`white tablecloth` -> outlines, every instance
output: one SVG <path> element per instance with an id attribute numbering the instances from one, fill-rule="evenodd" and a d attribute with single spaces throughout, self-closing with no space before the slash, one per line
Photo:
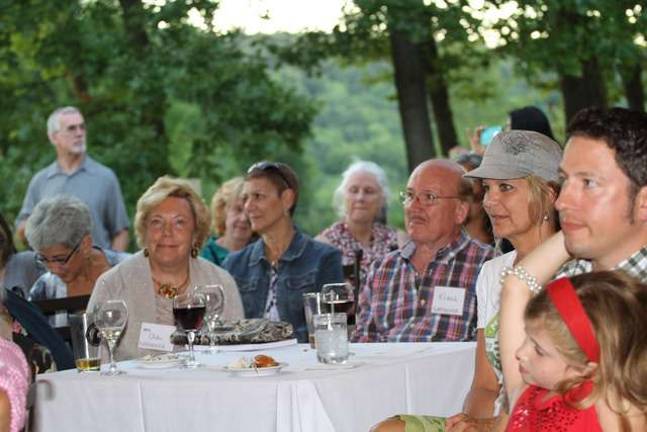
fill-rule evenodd
<path id="1" fill-rule="evenodd" d="M 118 365 L 128 374 L 114 377 L 70 371 L 41 375 L 38 379 L 35 419 L 37 431 L 102 431 L 139 432 L 184 431 L 189 432 L 216 431 L 341 432 L 365 431 L 380 420 L 397 413 L 421 413 L 444 416 L 459 412 L 473 374 L 475 345 L 471 343 L 399 343 L 395 344 L 351 344 L 353 368 L 344 369 L 324 366 L 317 363 L 315 351 L 303 344 L 263 351 L 278 360 L 290 364 L 276 376 L 246 377 L 231 376 L 221 368 L 242 355 L 252 356 L 256 353 L 224 352 L 213 354 L 200 353 L 197 358 L 208 366 L 192 370 L 139 368 L 132 362 L 123 362 Z"/>

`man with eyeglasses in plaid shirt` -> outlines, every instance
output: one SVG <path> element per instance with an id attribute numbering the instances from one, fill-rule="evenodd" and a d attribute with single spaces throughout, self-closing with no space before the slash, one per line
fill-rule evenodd
<path id="1" fill-rule="evenodd" d="M 383 259 L 374 261 L 359 297 L 359 312 L 352 340 L 360 342 L 401 342 L 466 341 L 473 340 L 476 322 L 476 302 L 475 285 L 478 273 L 483 263 L 494 256 L 492 248 L 469 237 L 462 228 L 469 208 L 468 200 L 472 192 L 471 183 L 463 177 L 465 170 L 453 161 L 434 159 L 420 164 L 410 176 L 406 191 L 401 193 L 405 214 L 405 225 L 410 241 L 399 250 L 389 253 Z"/>

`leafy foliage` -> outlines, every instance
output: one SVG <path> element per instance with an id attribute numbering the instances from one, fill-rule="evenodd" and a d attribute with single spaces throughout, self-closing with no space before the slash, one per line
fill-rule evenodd
<path id="1" fill-rule="evenodd" d="M 31 175 L 55 157 L 52 151 L 46 151 L 45 118 L 56 106 L 77 104 L 87 118 L 90 154 L 115 170 L 121 182 L 131 215 L 137 198 L 159 175 L 170 174 L 198 177 L 209 186 L 236 174 L 261 154 L 270 157 L 281 151 L 299 154 L 304 137 L 308 137 L 315 110 L 313 104 L 271 76 L 267 61 L 256 52 L 244 52 L 241 48 L 243 35 L 236 33 L 224 35 L 194 27 L 187 22 L 188 11 L 194 7 L 209 21 L 218 4 L 210 1 L 167 1 L 162 6 L 142 4 L 140 0 L 102 1 L 33 0 L 3 5 L 3 24 L 0 28 L 0 64 L 4 65 L 0 82 L 0 94 L 4 100 L 0 112 L 5 120 L 0 127 L 0 178 L 8 187 L 0 208 L 9 218 L 16 215 Z"/>

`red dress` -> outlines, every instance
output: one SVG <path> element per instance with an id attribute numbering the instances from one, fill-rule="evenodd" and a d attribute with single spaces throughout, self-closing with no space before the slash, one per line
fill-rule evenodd
<path id="1" fill-rule="evenodd" d="M 517 402 L 513 410 L 506 429 L 507 432 L 569 432 L 573 431 L 592 432 L 602 432 L 594 405 L 582 410 L 574 408 L 567 404 L 562 395 L 556 395 L 544 400 L 548 390 L 543 388 L 530 385 L 523 393 Z"/>

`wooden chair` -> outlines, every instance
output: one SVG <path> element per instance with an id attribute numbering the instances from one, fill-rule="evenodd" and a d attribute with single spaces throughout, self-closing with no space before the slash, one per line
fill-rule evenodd
<path id="1" fill-rule="evenodd" d="M 357 305 L 359 294 L 361 287 L 360 275 L 361 263 L 363 252 L 361 249 L 355 250 L 355 256 L 353 264 L 343 266 L 343 272 L 345 280 L 351 284 L 353 288 L 355 303 L 352 309 L 352 313 L 349 313 L 349 324 L 354 324 L 355 312 L 357 308 Z"/>
<path id="2" fill-rule="evenodd" d="M 40 309 L 44 315 L 48 317 L 60 312 L 63 311 L 71 314 L 85 311 L 91 295 L 84 295 L 80 296 L 68 297 L 63 298 L 31 301 Z M 56 327 L 55 329 L 67 343 L 71 343 L 71 334 L 69 325 L 62 327 Z"/>

